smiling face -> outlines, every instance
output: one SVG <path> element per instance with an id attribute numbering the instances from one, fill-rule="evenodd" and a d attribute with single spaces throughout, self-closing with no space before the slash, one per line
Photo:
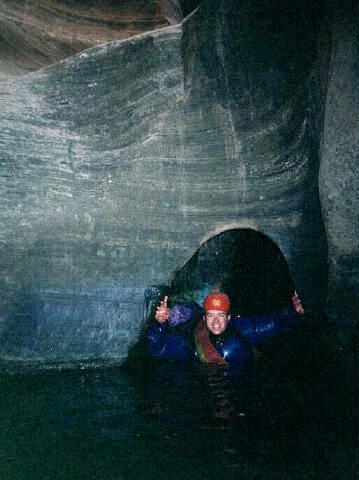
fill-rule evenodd
<path id="1" fill-rule="evenodd" d="M 207 310 L 203 318 L 206 324 L 208 330 L 215 335 L 218 335 L 222 333 L 226 330 L 228 323 L 230 319 L 230 315 L 225 311 L 213 310 Z"/>

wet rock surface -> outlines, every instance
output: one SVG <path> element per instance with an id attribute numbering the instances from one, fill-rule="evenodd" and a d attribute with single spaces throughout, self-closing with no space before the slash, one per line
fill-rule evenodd
<path id="1" fill-rule="evenodd" d="M 4 66 L 0 89 L 2 114 L 0 120 L 0 168 L 2 208 L 0 213 L 1 323 L 0 351 L 3 358 L 51 359 L 105 357 L 124 358 L 128 345 L 135 339 L 142 323 L 144 290 L 150 285 L 170 283 L 175 271 L 185 264 L 201 244 L 222 231 L 239 228 L 258 230 L 273 240 L 284 254 L 294 282 L 309 310 L 319 310 L 324 306 L 327 275 L 327 241 L 333 266 L 338 259 L 331 232 L 338 231 L 335 214 L 350 193 L 344 186 L 346 174 L 338 165 L 336 178 L 340 188 L 331 179 L 331 159 L 328 153 L 321 174 L 321 205 L 319 200 L 318 177 L 325 100 L 331 51 L 330 44 L 331 20 L 309 2 L 290 8 L 283 2 L 271 3 L 219 0 L 202 2 L 196 10 L 195 2 L 166 2 L 167 17 L 190 13 L 181 23 L 128 39 L 109 42 L 80 52 L 46 68 L 22 76 L 10 77 Z M 332 108 L 334 121 L 327 109 L 324 132 L 332 140 L 331 129 L 339 117 Z M 340 275 L 344 277 L 347 267 L 353 269 L 355 250 L 351 245 Z M 342 232 L 351 232 L 353 210 L 350 206 Z M 339 94 L 334 72 L 328 83 Z M 348 142 L 355 153 L 354 136 L 348 135 Z M 353 63 L 348 64 L 348 75 L 354 75 Z M 329 192 L 336 192 L 333 201 L 328 204 Z M 321 212 L 322 206 L 327 232 L 326 236 Z M 332 58 L 332 67 L 341 68 Z"/>
<path id="2" fill-rule="evenodd" d="M 359 189 L 358 147 L 359 129 L 358 117 L 359 105 L 359 72 L 358 67 L 359 49 L 356 32 L 357 17 L 346 14 L 339 8 L 333 12 L 333 39 L 334 47 L 331 61 L 323 138 L 323 146 L 319 180 L 322 208 L 325 220 L 329 249 L 328 263 L 329 271 L 328 314 L 348 323 L 359 318 L 359 214 Z"/>

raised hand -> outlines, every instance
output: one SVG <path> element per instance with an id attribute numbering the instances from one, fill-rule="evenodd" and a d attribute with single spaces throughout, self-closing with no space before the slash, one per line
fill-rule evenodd
<path id="1" fill-rule="evenodd" d="M 170 314 L 170 310 L 167 305 L 168 301 L 168 296 L 164 296 L 164 300 L 161 301 L 159 306 L 157 307 L 155 317 L 156 321 L 160 323 L 165 323 L 168 319 Z"/>
<path id="2" fill-rule="evenodd" d="M 295 291 L 293 296 L 292 297 L 292 303 L 297 314 L 301 315 L 304 314 L 304 309 L 302 305 L 301 301 L 296 291 Z"/>

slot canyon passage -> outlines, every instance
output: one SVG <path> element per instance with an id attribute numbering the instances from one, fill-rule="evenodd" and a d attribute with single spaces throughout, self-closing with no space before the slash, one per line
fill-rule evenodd
<path id="1" fill-rule="evenodd" d="M 215 479 L 350 479 L 357 474 L 357 350 L 356 323 L 358 315 L 358 7 L 348 1 L 224 0 L 4 0 L 0 2 L 0 381 L 1 387 L 0 478 L 5 480 L 36 479 Z M 285 337 L 273 339 L 259 352 L 255 372 L 233 381 L 216 368 L 149 362 L 142 334 L 160 294 L 202 302 L 204 294 L 218 286 L 227 290 L 239 312 L 253 315 L 285 306 L 296 288 L 305 308 L 305 316 Z"/>

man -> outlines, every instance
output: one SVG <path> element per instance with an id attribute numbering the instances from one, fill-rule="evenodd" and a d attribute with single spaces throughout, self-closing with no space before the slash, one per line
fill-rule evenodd
<path id="1" fill-rule="evenodd" d="M 165 359 L 187 360 L 191 358 L 197 358 L 204 363 L 227 364 L 242 364 L 253 360 L 253 353 L 251 347 L 235 328 L 230 325 L 230 301 L 227 295 L 223 293 L 210 293 L 205 299 L 203 307 L 204 313 L 201 319 L 199 315 L 198 306 L 193 302 L 176 305 L 170 310 L 168 306 L 168 296 L 161 302 L 155 314 L 155 321 L 150 325 L 147 334 L 150 352 L 153 357 Z M 178 326 L 191 321 L 195 320 L 194 327 L 184 334 L 178 330 Z"/>
<path id="2" fill-rule="evenodd" d="M 246 316 L 236 315 L 231 319 L 229 298 L 226 294 L 213 292 L 205 298 L 203 306 L 204 315 L 196 302 L 189 302 L 175 305 L 172 309 L 168 309 L 168 299 L 167 295 L 157 308 L 154 321 L 148 328 L 147 335 L 150 354 L 155 358 L 163 359 L 186 360 L 196 358 L 205 363 L 228 364 L 241 364 L 251 362 L 253 358 L 252 348 L 288 331 L 291 326 L 297 322 L 297 315 L 305 313 L 296 291 L 292 299 L 292 305 L 279 311 L 257 316 Z"/>
<path id="3" fill-rule="evenodd" d="M 250 346 L 241 336 L 239 332 L 230 324 L 230 301 L 228 296 L 223 293 L 211 293 L 205 298 L 203 307 L 204 313 L 202 320 L 198 324 L 195 331 L 195 354 L 203 363 L 232 364 L 242 364 L 253 360 L 253 352 Z"/>

